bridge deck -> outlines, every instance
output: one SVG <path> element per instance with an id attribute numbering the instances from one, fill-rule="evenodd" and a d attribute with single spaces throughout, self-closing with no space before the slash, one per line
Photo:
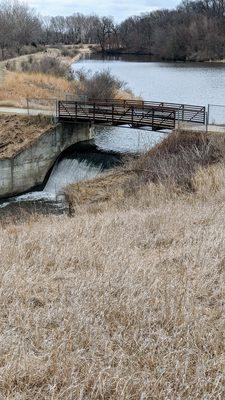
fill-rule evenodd
<path id="1" fill-rule="evenodd" d="M 126 125 L 137 128 L 149 128 L 153 130 L 166 129 L 174 129 L 177 121 L 190 121 L 201 124 L 205 122 L 205 108 L 200 106 L 180 105 L 179 104 L 150 102 L 127 100 L 92 100 L 87 102 L 73 101 L 58 101 L 58 116 L 59 120 L 70 121 L 89 121 L 95 123 L 101 123 L 113 125 Z"/>

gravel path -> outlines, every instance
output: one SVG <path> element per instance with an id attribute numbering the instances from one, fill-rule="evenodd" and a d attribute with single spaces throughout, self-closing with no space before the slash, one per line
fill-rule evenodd
<path id="1" fill-rule="evenodd" d="M 0 113 L 8 114 L 12 114 L 29 115 L 44 115 L 49 116 L 53 115 L 53 112 L 51 110 L 37 109 L 29 109 L 29 113 L 26 107 L 26 109 L 24 108 L 6 107 L 1 107 L 0 105 Z"/>

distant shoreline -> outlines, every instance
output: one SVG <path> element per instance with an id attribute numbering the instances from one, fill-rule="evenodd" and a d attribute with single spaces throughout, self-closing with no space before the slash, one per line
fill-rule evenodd
<path id="1" fill-rule="evenodd" d="M 69 66 L 79 61 L 83 56 L 87 55 L 96 54 L 97 56 L 108 57 L 134 57 L 136 58 L 141 57 L 145 57 L 149 59 L 149 62 L 162 62 L 169 63 L 167 62 L 178 63 L 210 63 L 225 64 L 225 58 L 222 59 L 200 60 L 162 59 L 155 56 L 146 51 L 122 50 L 110 50 L 102 51 L 97 44 L 83 44 L 79 46 L 74 44 L 74 48 L 77 49 L 77 54 L 73 57 L 66 57 L 61 54 L 59 49 L 47 46 L 45 51 L 38 52 L 7 59 L 0 62 L 0 66 L 1 70 L 5 70 L 7 62 L 14 62 L 18 63 L 25 60 L 31 56 L 35 58 L 39 59 L 46 56 L 51 56 L 59 58 L 61 61 Z M 65 48 L 68 46 L 64 45 L 62 46 Z M 69 44 L 68 47 L 72 47 Z"/>
<path id="2" fill-rule="evenodd" d="M 223 59 L 217 59 L 201 60 L 189 59 L 191 60 L 183 59 L 163 59 L 156 56 L 146 51 L 124 50 L 108 50 L 104 51 L 100 51 L 96 53 L 98 54 L 102 54 L 103 58 L 105 56 L 113 56 L 117 57 L 122 56 L 144 57 L 149 58 L 149 61 L 156 62 L 165 62 L 184 63 L 220 63 L 224 64 L 225 62 L 225 58 Z"/>

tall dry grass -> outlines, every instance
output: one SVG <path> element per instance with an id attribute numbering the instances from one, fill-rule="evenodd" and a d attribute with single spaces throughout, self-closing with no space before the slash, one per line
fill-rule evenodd
<path id="1" fill-rule="evenodd" d="M 27 98 L 32 99 L 38 99 L 42 100 L 41 105 L 45 107 L 46 103 L 44 100 L 53 99 L 64 99 L 66 94 L 76 95 L 79 91 L 80 83 L 77 81 L 52 75 L 48 73 L 35 73 L 7 71 L 5 75 L 3 84 L 0 87 L 0 106 L 5 107 L 27 107 Z M 115 98 L 132 98 L 133 94 L 131 92 L 120 90 L 115 91 Z"/>
<path id="2" fill-rule="evenodd" d="M 99 200 L 103 207 L 90 210 L 91 204 L 77 208 L 75 217 L 36 217 L 25 223 L 1 225 L 0 243 L 1 251 L 0 290 L 1 313 L 0 392 L 4 399 L 98 400 L 103 399 L 121 400 L 168 399 L 223 399 L 225 395 L 225 380 L 224 367 L 225 359 L 224 320 L 225 270 L 225 167 L 221 159 L 217 164 L 203 165 L 191 173 L 192 190 L 188 191 L 181 186 L 166 185 L 165 181 L 154 183 L 149 180 L 138 187 L 128 197 L 124 196 L 117 202 Z"/>
<path id="3" fill-rule="evenodd" d="M 4 79 L 0 84 L 0 107 L 27 107 L 27 99 L 39 99 L 38 103 L 34 101 L 30 103 L 33 108 L 52 108 L 48 101 L 51 99 L 63 99 L 67 93 L 72 96 L 81 95 L 83 92 L 83 83 L 81 79 L 73 79 L 73 75 L 71 69 L 71 64 L 79 60 L 82 55 L 90 53 L 95 50 L 96 46 L 84 45 L 73 46 L 59 46 L 59 48 L 47 48 L 44 52 L 40 52 L 36 54 L 19 56 L 3 63 L 0 67 L 4 68 Z M 108 80 L 111 81 L 111 94 L 117 98 L 134 98 L 133 93 L 125 88 L 122 90 L 123 83 L 116 80 L 108 74 Z M 99 78 L 93 92 L 93 85 L 94 81 L 90 83 L 87 78 L 88 86 L 87 90 L 98 97 L 98 92 L 109 90 L 110 83 Z M 101 87 L 101 91 L 99 91 L 99 84 Z"/>
<path id="4" fill-rule="evenodd" d="M 3 86 L 0 89 L 0 101 L 3 105 L 3 102 L 10 102 L 11 106 L 27 107 L 26 99 L 29 98 L 47 99 L 56 98 L 63 98 L 65 94 L 73 90 L 73 83 L 65 78 L 62 78 L 42 73 L 34 73 L 12 72 L 7 72 L 5 77 Z"/>
<path id="5" fill-rule="evenodd" d="M 167 188 L 170 193 L 192 192 L 196 190 L 193 177 L 200 169 L 220 163 L 225 163 L 225 139 L 224 135 L 216 134 L 207 135 L 204 133 L 180 131 L 182 132 L 174 132 L 148 152 L 138 157 L 126 159 L 123 167 L 107 174 L 101 176 L 97 179 L 71 185 L 66 188 L 65 193 L 71 208 L 76 210 L 82 204 L 87 206 L 89 210 L 95 211 L 104 208 L 105 204 L 111 207 L 117 204 L 121 208 L 123 205 L 123 201 L 128 201 L 129 196 L 133 196 L 137 191 L 142 190 L 146 184 L 153 183 Z"/>
<path id="6" fill-rule="evenodd" d="M 219 195 L 217 201 L 212 201 L 213 191 L 204 201 L 194 196 L 170 196 L 165 188 L 150 184 L 134 196 L 123 209 L 106 210 L 95 215 L 80 213 L 74 218 L 45 218 L 22 225 L 3 227 L 1 231 L 1 336 L 1 393 L 7 399 L 41 399 L 157 399 L 224 398 L 224 277 L 225 233 L 223 227 L 225 220 L 225 208 Z"/>

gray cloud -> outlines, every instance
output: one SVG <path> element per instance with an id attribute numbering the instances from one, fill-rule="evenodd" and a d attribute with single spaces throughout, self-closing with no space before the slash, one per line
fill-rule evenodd
<path id="1" fill-rule="evenodd" d="M 42 15 L 68 15 L 73 13 L 78 12 L 86 14 L 96 14 L 101 15 L 114 16 L 116 21 L 120 21 L 131 15 L 137 15 L 142 13 L 151 11 L 156 9 L 165 8 L 171 8 L 177 6 L 180 2 L 180 0 L 141 0 L 137 1 L 123 0 L 98 0 L 95 2 L 92 0 L 64 0 L 63 2 L 59 0 L 27 0 L 27 3 L 38 10 Z"/>

